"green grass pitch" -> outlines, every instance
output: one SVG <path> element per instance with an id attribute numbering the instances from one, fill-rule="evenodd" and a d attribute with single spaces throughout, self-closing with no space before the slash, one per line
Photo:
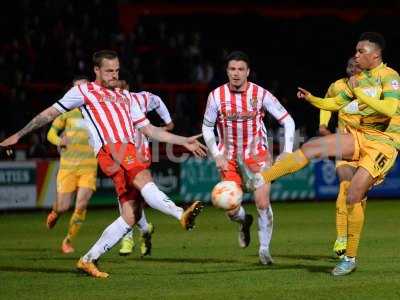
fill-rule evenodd
<path id="1" fill-rule="evenodd" d="M 358 270 L 349 276 L 334 278 L 329 273 L 336 261 L 332 257 L 332 244 L 335 237 L 334 216 L 334 202 L 274 203 L 275 225 L 271 249 L 276 264 L 266 267 L 258 264 L 258 242 L 256 221 L 252 228 L 252 244 L 246 249 L 240 249 L 237 244 L 237 225 L 228 221 L 223 212 L 212 207 L 206 207 L 197 220 L 197 227 L 191 232 L 185 232 L 175 220 L 151 209 L 146 209 L 147 217 L 155 225 L 156 231 L 153 237 L 153 252 L 151 257 L 140 259 L 138 249 L 129 257 L 118 257 L 118 245 L 101 258 L 100 269 L 110 273 L 110 279 L 95 279 L 75 271 L 75 263 L 97 238 L 104 228 L 118 216 L 117 208 L 89 210 L 87 220 L 75 242 L 77 252 L 72 255 L 64 255 L 59 252 L 59 247 L 66 230 L 70 214 L 64 215 L 53 230 L 48 231 L 44 224 L 46 212 L 0 213 L 0 299 L 222 299 L 226 300 L 239 299 L 400 299 L 400 201 L 375 200 L 368 203 L 365 225 L 359 251 Z M 256 216 L 254 205 L 245 205 L 246 210 Z"/>

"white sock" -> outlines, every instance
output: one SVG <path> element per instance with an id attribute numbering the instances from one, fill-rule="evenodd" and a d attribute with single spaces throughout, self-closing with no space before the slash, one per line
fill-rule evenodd
<path id="1" fill-rule="evenodd" d="M 273 214 L 271 205 L 266 209 L 257 209 L 258 213 L 258 232 L 260 247 L 260 249 L 265 248 L 265 249 L 269 249 L 270 242 L 272 237 L 273 225 Z"/>
<path id="2" fill-rule="evenodd" d="M 228 216 L 231 220 L 239 223 L 243 223 L 245 219 L 245 215 L 246 215 L 244 208 L 241 206 L 237 212 L 233 215 L 228 215 Z"/>
<path id="3" fill-rule="evenodd" d="M 183 213 L 183 208 L 176 206 L 174 202 L 170 200 L 166 194 L 159 190 L 157 186 L 153 182 L 149 182 L 140 191 L 145 201 L 148 205 L 154 209 L 158 210 L 165 214 L 172 216 L 179 220 Z"/>
<path id="4" fill-rule="evenodd" d="M 103 254 L 109 250 L 125 235 L 133 229 L 129 226 L 121 216 L 111 224 L 105 229 L 100 237 L 92 247 L 83 257 L 83 261 L 87 262 L 91 261 L 96 260 Z"/>
<path id="5" fill-rule="evenodd" d="M 142 208 L 141 217 L 138 222 L 137 225 L 139 228 L 139 229 L 142 233 L 147 232 L 148 232 L 148 223 L 143 209 Z"/>

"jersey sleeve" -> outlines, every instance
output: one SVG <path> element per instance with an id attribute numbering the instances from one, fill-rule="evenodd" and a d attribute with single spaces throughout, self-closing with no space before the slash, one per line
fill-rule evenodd
<path id="1" fill-rule="evenodd" d="M 203 125 L 210 127 L 214 127 L 215 124 L 218 116 L 218 107 L 212 93 L 210 93 L 208 97 L 206 108 L 203 120 Z"/>
<path id="2" fill-rule="evenodd" d="M 58 100 L 55 104 L 54 102 L 53 107 L 57 109 L 59 112 L 64 113 L 78 107 L 82 106 L 84 103 L 84 96 L 80 89 L 81 89 L 83 85 L 79 86 L 72 87 L 60 100 Z"/>
<path id="3" fill-rule="evenodd" d="M 400 78 L 397 72 L 392 72 L 386 76 L 385 75 L 382 79 L 382 93 L 383 91 L 384 98 L 392 98 L 400 100 Z"/>
<path id="4" fill-rule="evenodd" d="M 320 112 L 320 120 L 319 124 L 320 126 L 323 125 L 327 127 L 328 127 L 330 119 L 331 119 L 332 112 L 330 111 L 325 110 L 321 109 Z M 332 83 L 329 87 L 325 95 L 325 98 L 331 98 L 335 96 L 334 93 L 334 84 Z"/>
<path id="5" fill-rule="evenodd" d="M 166 124 L 168 124 L 172 122 L 172 120 L 169 112 L 165 104 L 159 96 L 149 93 L 149 107 L 148 111 L 155 110 L 160 117 L 164 122 Z"/>
<path id="6" fill-rule="evenodd" d="M 61 137 L 60 139 L 59 133 L 65 129 L 66 121 L 64 114 L 63 113 L 62 115 L 58 116 L 52 123 L 47 135 L 47 137 L 48 141 L 54 145 L 59 145 L 60 143 Z"/>
<path id="7" fill-rule="evenodd" d="M 133 125 L 138 129 L 139 129 L 148 125 L 149 124 L 150 124 L 149 120 L 148 120 L 141 110 L 138 103 L 137 102 L 133 100 L 132 102 L 131 100 L 131 116 Z"/>
<path id="8" fill-rule="evenodd" d="M 287 111 L 281 104 L 276 97 L 266 90 L 264 90 L 264 95 L 262 101 L 262 107 L 267 111 L 279 122 L 281 122 L 284 118 L 288 116 L 289 114 Z"/>

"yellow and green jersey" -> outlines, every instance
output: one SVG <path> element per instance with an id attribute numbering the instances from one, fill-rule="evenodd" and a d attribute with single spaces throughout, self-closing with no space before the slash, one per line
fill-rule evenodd
<path id="1" fill-rule="evenodd" d="M 89 137 L 85 122 L 79 109 L 76 108 L 57 117 L 53 122 L 47 136 L 49 141 L 54 145 L 59 146 L 61 139 L 60 135 L 62 134 L 66 136 L 67 140 L 67 146 L 61 150 L 60 157 L 60 169 L 72 169 L 81 170 L 86 169 L 93 170 L 97 170 L 97 160 L 93 150 L 89 144 Z"/>
<path id="2" fill-rule="evenodd" d="M 380 65 L 371 70 L 361 72 L 357 77 L 360 89 L 368 96 L 381 99 L 393 99 L 400 100 L 400 79 L 399 75 L 396 71 L 382 63 Z M 350 103 L 343 110 L 350 114 L 356 114 L 361 116 L 360 123 L 360 129 L 370 129 L 369 132 L 378 131 L 383 132 L 390 138 L 384 137 L 382 138 L 382 142 L 393 145 L 398 149 L 400 149 L 400 109 L 398 108 L 394 116 L 390 117 L 377 112 L 366 104 L 362 104 L 354 105 L 353 109 L 349 108 Z M 351 91 L 349 94 L 349 87 L 345 90 L 349 100 L 353 97 Z M 368 135 L 367 137 L 375 140 L 378 138 Z"/>
<path id="3" fill-rule="evenodd" d="M 336 81 L 330 85 L 324 98 L 334 98 L 340 96 L 339 98 L 343 107 L 343 109 L 340 109 L 338 113 L 338 128 L 342 133 L 345 129 L 346 125 L 354 127 L 358 127 L 360 122 L 360 116 L 355 114 L 349 114 L 345 112 L 344 108 L 349 104 L 352 100 L 348 94 L 351 93 L 347 84 L 348 78 L 343 78 Z M 331 111 L 321 110 L 320 111 L 320 125 L 328 126 L 329 121 L 331 117 Z"/>

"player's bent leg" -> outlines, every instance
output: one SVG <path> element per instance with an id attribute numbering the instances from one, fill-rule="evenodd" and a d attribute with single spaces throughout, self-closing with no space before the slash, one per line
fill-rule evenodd
<path id="1" fill-rule="evenodd" d="M 127 201 L 122 204 L 122 215 L 105 229 L 100 237 L 92 247 L 77 263 L 77 268 L 94 277 L 108 277 L 108 273 L 100 272 L 94 263 L 96 261 L 106 252 L 110 250 L 123 236 L 132 230 L 132 226 L 136 223 L 137 217 L 140 213 L 139 211 L 140 206 L 134 203 L 134 201 Z"/>
<path id="2" fill-rule="evenodd" d="M 181 207 L 176 206 L 174 202 L 170 200 L 168 196 L 160 190 L 154 183 L 149 170 L 143 170 L 136 175 L 133 181 L 134 186 L 139 189 L 145 201 L 149 206 L 162 212 L 165 214 L 172 216 L 179 220 L 182 227 L 187 230 L 190 230 L 194 228 L 196 218 L 200 213 L 203 207 L 202 203 L 200 201 L 196 201 L 191 205 L 184 211 Z"/>
<path id="3" fill-rule="evenodd" d="M 314 139 L 306 143 L 298 150 L 287 155 L 277 162 L 270 168 L 260 173 L 253 174 L 245 165 L 242 160 L 238 160 L 238 165 L 246 188 L 253 191 L 266 182 L 271 182 L 285 175 L 296 172 L 306 166 L 311 159 L 327 157 L 341 157 L 345 159 L 352 159 L 354 152 L 354 137 L 350 134 L 340 134 L 338 133 Z"/>
<path id="4" fill-rule="evenodd" d="M 72 200 L 73 194 L 73 192 L 60 192 L 58 193 L 57 194 L 57 198 L 54 204 L 53 203 L 53 208 L 51 212 L 48 215 L 46 219 L 46 226 L 48 229 L 52 229 L 56 224 L 60 215 L 68 210 L 70 206 Z"/>
<path id="5" fill-rule="evenodd" d="M 273 215 L 272 208 L 270 204 L 269 196 L 270 188 L 270 184 L 267 184 L 256 190 L 254 194 L 255 198 L 255 203 L 257 207 L 258 215 L 258 224 L 259 250 L 259 260 L 261 264 L 265 265 L 269 265 L 273 263 L 272 258 L 270 254 L 270 244 L 272 236 L 273 228 Z"/>

